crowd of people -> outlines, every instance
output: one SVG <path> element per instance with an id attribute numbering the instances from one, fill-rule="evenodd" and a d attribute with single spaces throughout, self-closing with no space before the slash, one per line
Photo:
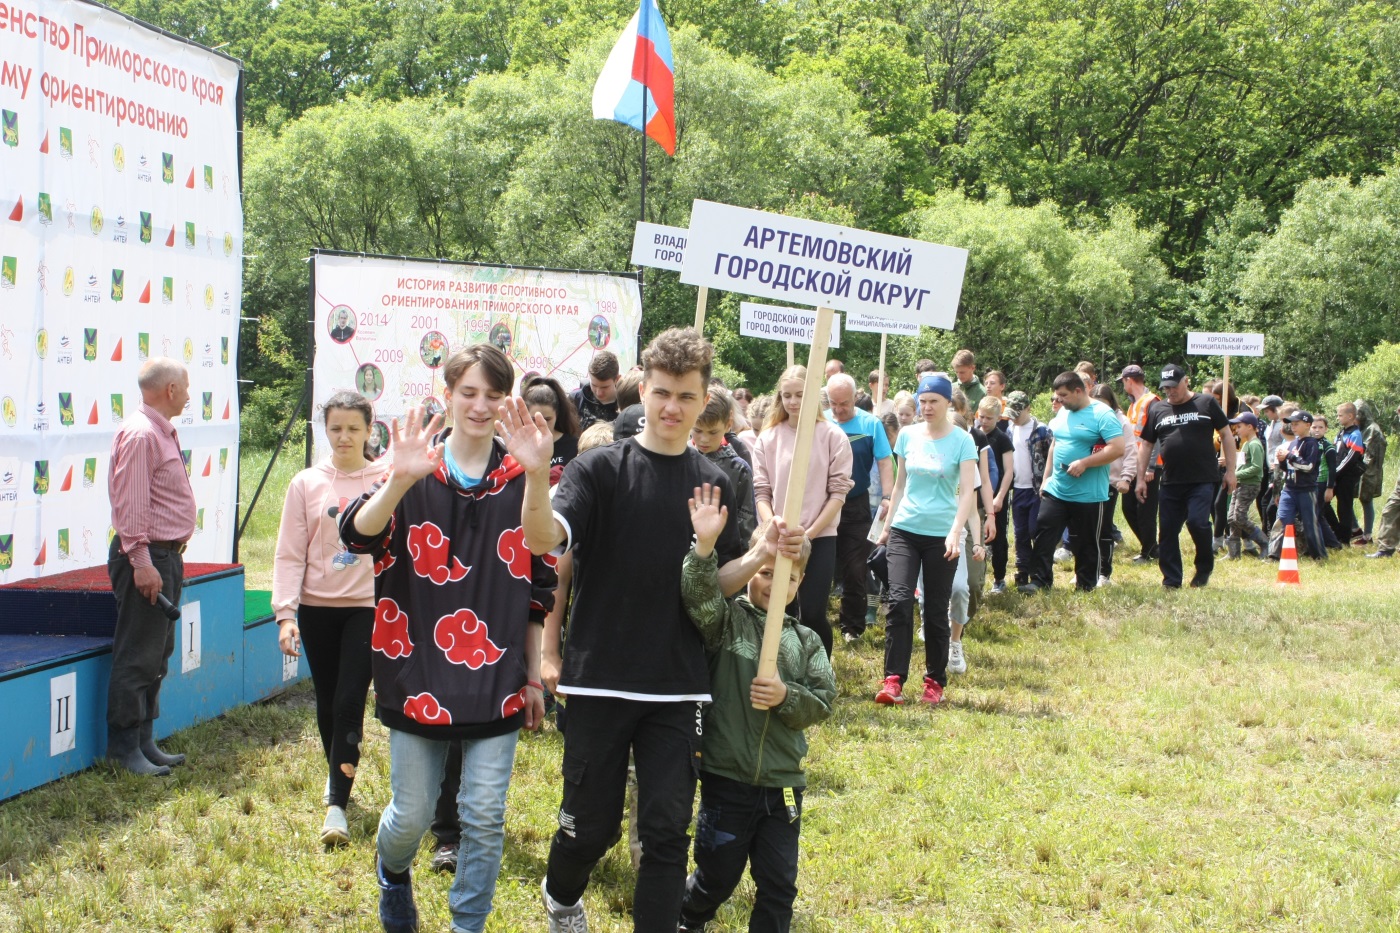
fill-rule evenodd
<path id="1" fill-rule="evenodd" d="M 411 869 L 424 835 L 436 837 L 432 868 L 455 873 L 448 900 L 454 931 L 484 930 L 502 860 L 507 795 L 519 731 L 538 729 L 552 706 L 562 735 L 561 802 L 540 894 L 549 931 L 587 931 L 583 895 L 597 863 L 617 840 L 631 798 L 635 930 L 701 931 L 733 892 L 746 865 L 757 885 L 750 930 L 788 930 L 795 901 L 807 729 L 830 716 L 836 693 L 830 658 L 837 644 L 865 644 L 883 619 L 884 674 L 872 697 L 881 706 L 903 705 L 916 637 L 924 644 L 921 703 L 935 707 L 969 663 L 963 636 L 985 597 L 1033 596 L 1056 586 L 1056 563 L 1071 562 L 1077 590 L 1113 585 L 1114 554 L 1129 545 L 1113 520 L 1118 507 L 1137 547 L 1134 563 L 1156 563 L 1167 589 L 1187 583 L 1179 539 L 1184 526 L 1196 547 L 1190 587 L 1208 586 L 1218 559 L 1279 559 L 1285 526 L 1297 527 L 1301 551 L 1322 562 L 1337 547 L 1375 545 L 1368 557 L 1392 557 L 1400 537 L 1400 483 L 1378 514 L 1386 436 L 1367 402 L 1339 406 L 1336 425 L 1277 396 L 1244 396 L 1217 380 L 1196 391 L 1182 366 L 1126 366 L 1111 386 L 1086 362 L 1055 377 L 1046 423 L 997 369 L 978 376 L 973 352 L 960 350 L 945 369 L 922 359 L 906 389 L 889 396 L 889 375 L 873 371 L 863 387 L 831 360 L 820 402 L 805 411 L 816 422 L 797 524 L 783 521 L 808 375 L 801 365 L 785 369 L 768 395 L 711 379 L 712 347 L 693 329 L 670 329 L 653 339 L 633 373 L 601 350 L 577 390 L 537 376 L 516 387 L 510 360 L 489 342 L 456 350 L 444 365 L 446 416 L 421 405 L 393 424 L 388 455 L 376 460 L 371 402 L 360 392 L 337 392 L 320 413 L 331 456 L 297 475 L 288 489 L 277 544 L 273 596 L 282 650 L 309 663 L 327 775 L 321 840 L 330 847 L 350 842 L 346 813 L 361 753 L 367 692 L 389 735 L 390 792 L 376 838 L 381 925 L 391 933 L 419 929 Z M 183 546 L 193 532 L 193 504 L 171 421 L 187 402 L 188 372 L 162 358 L 142 366 L 143 409 L 116 438 L 111 471 L 114 537 L 109 567 L 120 607 L 109 702 L 109 758 L 135 773 L 161 775 L 182 761 L 154 746 L 151 727 L 174 633 L 158 598 L 178 600 Z M 759 650 L 779 555 L 792 563 L 776 674 L 761 673 Z M 700 799 L 691 866 L 689 836 L 697 782 Z"/>

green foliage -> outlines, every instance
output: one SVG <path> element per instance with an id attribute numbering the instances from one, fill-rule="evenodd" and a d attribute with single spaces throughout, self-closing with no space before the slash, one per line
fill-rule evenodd
<path id="1" fill-rule="evenodd" d="M 1363 399 L 1369 400 L 1382 428 L 1391 434 L 1396 428 L 1394 414 L 1400 403 L 1400 343 L 1386 342 L 1377 346 L 1364 358 L 1337 376 L 1331 392 L 1323 399 L 1323 410 L 1330 413 L 1340 404 Z"/>
<path id="2" fill-rule="evenodd" d="M 1319 179 L 1305 184 L 1273 233 L 1254 247 L 1237 280 L 1239 301 L 1228 307 L 1224 319 L 1231 329 L 1266 333 L 1266 355 L 1258 360 L 1242 361 L 1241 374 L 1275 390 L 1309 399 L 1323 396 L 1334 378 L 1381 342 L 1400 340 L 1400 215 L 1400 168 L 1353 183 L 1344 178 Z"/>
<path id="3" fill-rule="evenodd" d="M 901 363 L 925 356 L 946 367 L 958 347 L 974 347 L 980 369 L 999 368 L 1006 372 L 1012 385 L 1030 388 L 1044 385 L 1083 358 L 1094 362 L 1102 371 L 1174 353 L 1184 339 L 1181 327 L 1161 314 L 1159 309 L 1175 301 L 1175 289 L 1154 249 L 1156 230 L 1140 227 L 1127 209 L 1112 210 L 1107 223 L 1072 223 L 1049 204 L 1016 207 L 1005 192 L 994 191 L 982 202 L 951 192 L 939 193 L 908 218 L 914 236 L 970 250 L 957 327 L 951 334 L 928 330 L 901 354 Z"/>

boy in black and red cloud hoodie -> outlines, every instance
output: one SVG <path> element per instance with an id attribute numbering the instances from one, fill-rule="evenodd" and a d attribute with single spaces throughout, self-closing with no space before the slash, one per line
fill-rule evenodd
<path id="1" fill-rule="evenodd" d="M 491 344 L 478 344 L 457 351 L 445 366 L 446 398 L 454 427 L 436 437 L 440 415 L 425 425 L 422 407 L 409 411 L 405 427 L 393 422 L 390 471 L 371 491 L 350 505 L 340 519 L 341 536 L 350 551 L 374 556 L 376 613 L 371 642 L 377 717 L 389 728 L 391 801 L 382 813 L 377 838 L 381 925 L 390 933 L 419 929 L 409 869 L 432 820 L 450 744 L 460 742 L 462 753 L 461 789 L 457 799 L 463 840 L 449 897 L 453 932 L 480 933 L 490 912 L 502 856 L 506 798 L 519 729 L 536 729 L 543 716 L 540 658 L 541 629 L 556 583 L 553 557 L 533 557 L 524 542 L 521 520 L 525 474 L 494 435 L 497 410 L 510 392 L 514 376 L 511 362 Z"/>

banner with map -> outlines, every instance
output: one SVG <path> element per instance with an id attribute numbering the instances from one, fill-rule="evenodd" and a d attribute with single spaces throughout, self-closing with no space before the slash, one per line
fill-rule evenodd
<path id="1" fill-rule="evenodd" d="M 443 411 L 443 368 L 452 352 L 464 345 L 489 341 L 502 349 L 514 364 L 518 382 L 532 373 L 556 378 L 568 391 L 587 381 L 588 365 L 599 350 L 614 352 L 624 372 L 635 364 L 642 309 L 635 276 L 583 271 L 560 271 L 317 252 L 313 257 L 315 350 L 313 407 L 318 419 L 323 403 L 338 391 L 357 390 L 375 404 L 374 441 L 386 447 L 389 421 L 419 403 Z M 324 431 L 318 422 L 315 434 L 318 457 L 330 454 Z"/>
<path id="2" fill-rule="evenodd" d="M 0 583 L 104 564 L 111 530 L 107 486 L 111 440 L 142 402 L 136 376 L 143 361 L 162 354 L 185 362 L 191 375 L 191 402 L 175 425 L 197 500 L 197 528 L 187 560 L 228 561 L 232 552 L 238 456 L 237 350 L 243 235 L 239 172 L 239 64 L 223 55 L 171 37 L 106 8 L 75 0 L 6 0 L 0 37 L 0 436 Z"/>

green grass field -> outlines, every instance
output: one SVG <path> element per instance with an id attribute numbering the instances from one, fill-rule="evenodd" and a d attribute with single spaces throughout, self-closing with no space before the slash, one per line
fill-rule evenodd
<path id="1" fill-rule="evenodd" d="M 967 635 L 970 672 L 952 680 L 943 708 L 877 708 L 871 701 L 882 667 L 881 631 L 835 657 L 841 693 L 833 719 L 813 731 L 796 931 L 1049 930 L 1392 930 L 1400 928 L 1400 687 L 1397 564 L 1366 561 L 1355 550 L 1319 568 L 1304 560 L 1302 588 L 1279 591 L 1271 568 L 1253 561 L 1221 566 L 1207 591 L 1163 592 L 1157 572 L 1119 562 L 1115 587 L 1079 597 L 1063 585 L 1050 596 L 989 598 Z M 354 845 L 328 854 L 317 843 L 323 773 L 307 688 L 184 732 L 168 743 L 192 758 L 168 780 L 144 781 L 98 768 L 0 805 L 0 931 L 108 930 L 377 930 L 372 833 L 388 795 L 387 734 L 372 722 L 350 815 Z M 543 930 L 538 893 L 559 794 L 560 737 L 550 729 L 521 741 L 510 801 L 506 855 L 490 931 Z M 586 899 L 594 931 L 628 930 L 632 872 L 622 845 L 600 865 Z M 264 580 L 282 494 L 277 486 L 249 528 L 250 587 Z M 447 930 L 447 877 L 420 871 L 416 880 L 425 931 Z M 718 919 L 723 932 L 747 929 L 748 881 Z"/>

